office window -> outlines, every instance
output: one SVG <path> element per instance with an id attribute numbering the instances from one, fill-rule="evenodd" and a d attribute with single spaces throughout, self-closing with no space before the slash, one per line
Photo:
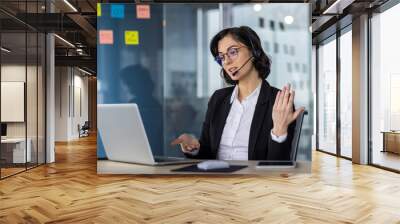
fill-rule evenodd
<path id="1" fill-rule="evenodd" d="M 287 65 L 287 70 L 290 74 L 292 71 L 292 66 L 291 62 L 288 62 Z"/>
<path id="2" fill-rule="evenodd" d="M 307 73 L 308 72 L 307 69 L 307 65 L 306 64 L 302 64 L 302 71 L 303 73 Z"/>
<path id="3" fill-rule="evenodd" d="M 295 68 L 296 72 L 299 72 L 300 71 L 300 67 L 298 62 L 295 63 Z"/>
<path id="4" fill-rule="evenodd" d="M 267 52 L 271 51 L 270 50 L 270 45 L 268 41 L 264 41 L 263 44 L 264 42 L 264 50 Z"/>
<path id="5" fill-rule="evenodd" d="M 321 44 L 318 49 L 318 103 L 317 107 L 318 113 L 318 137 L 317 141 L 318 143 L 317 147 L 321 150 L 336 154 L 336 73 L 336 41 L 335 37 L 333 37 L 325 43 Z"/>
<path id="6" fill-rule="evenodd" d="M 290 46 L 290 55 L 294 56 L 295 54 L 295 47 L 294 46 Z"/>
<path id="7" fill-rule="evenodd" d="M 278 54 L 279 52 L 279 43 L 274 43 L 274 53 Z"/>
<path id="8" fill-rule="evenodd" d="M 264 24 L 265 20 L 264 22 L 264 18 L 260 17 L 259 20 L 259 26 L 260 28 L 264 28 L 265 25 Z"/>
<path id="9" fill-rule="evenodd" d="M 288 54 L 288 47 L 285 43 L 283 46 L 284 50 L 284 54 Z"/>
<path id="10" fill-rule="evenodd" d="M 279 26 L 281 31 L 284 31 L 285 29 L 284 23 L 283 22 L 279 22 Z"/>
<path id="11" fill-rule="evenodd" d="M 275 21 L 271 20 L 270 21 L 270 28 L 271 30 L 275 30 Z"/>
<path id="12" fill-rule="evenodd" d="M 372 17 L 371 22 L 372 35 L 371 64 L 372 69 L 370 82 L 371 88 L 370 110 L 371 122 L 370 128 L 372 144 L 372 163 L 378 165 L 397 170 L 400 170 L 400 102 L 399 98 L 400 94 L 400 64 L 398 58 L 400 50 L 400 45 L 398 41 L 400 37 L 397 27 L 400 20 L 400 3 L 379 14 L 376 14 Z"/>
<path id="13" fill-rule="evenodd" d="M 340 40 L 340 123 L 340 147 L 341 155 L 350 158 L 352 157 L 352 34 L 351 29 L 345 33 L 341 35 Z"/>

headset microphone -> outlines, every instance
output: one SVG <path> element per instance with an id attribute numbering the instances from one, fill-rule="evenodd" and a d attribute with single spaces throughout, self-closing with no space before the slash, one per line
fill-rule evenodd
<path id="1" fill-rule="evenodd" d="M 248 59 L 247 60 L 239 69 L 237 69 L 233 74 L 232 72 L 232 76 L 235 76 L 239 71 L 241 69 L 254 57 L 252 56 Z"/>

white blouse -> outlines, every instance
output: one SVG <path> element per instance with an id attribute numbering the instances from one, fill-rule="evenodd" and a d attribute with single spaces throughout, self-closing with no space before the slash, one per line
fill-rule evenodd
<path id="1" fill-rule="evenodd" d="M 239 101 L 238 96 L 238 86 L 236 85 L 231 96 L 230 102 L 232 105 L 225 124 L 221 138 L 218 152 L 217 159 L 222 160 L 248 160 L 248 147 L 250 132 L 251 125 L 257 102 L 259 96 L 262 82 L 260 83 L 254 91 L 241 102 Z M 285 141 L 287 136 L 277 136 L 273 134 L 271 129 L 271 138 L 275 141 L 281 143 Z M 197 155 L 199 150 L 196 150 L 189 153 L 193 155 Z"/>

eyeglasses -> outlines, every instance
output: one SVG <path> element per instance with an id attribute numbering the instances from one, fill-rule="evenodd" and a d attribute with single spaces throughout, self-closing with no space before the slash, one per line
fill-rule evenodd
<path id="1" fill-rule="evenodd" d="M 239 47 L 232 47 L 228 49 L 226 53 L 221 53 L 215 57 L 215 61 L 220 65 L 224 64 L 226 60 L 225 55 L 227 55 L 228 56 L 230 60 L 235 60 L 238 54 L 240 48 L 244 47 L 245 46 L 241 46 Z"/>

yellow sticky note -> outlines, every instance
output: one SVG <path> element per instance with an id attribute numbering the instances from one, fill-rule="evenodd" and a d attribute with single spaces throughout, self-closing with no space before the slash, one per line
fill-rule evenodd
<path id="1" fill-rule="evenodd" d="M 97 16 L 100 17 L 102 13 L 101 7 L 101 3 L 97 3 Z"/>
<path id="2" fill-rule="evenodd" d="M 139 32 L 137 31 L 130 30 L 126 30 L 125 33 L 125 44 L 128 45 L 138 45 L 139 43 Z"/>

